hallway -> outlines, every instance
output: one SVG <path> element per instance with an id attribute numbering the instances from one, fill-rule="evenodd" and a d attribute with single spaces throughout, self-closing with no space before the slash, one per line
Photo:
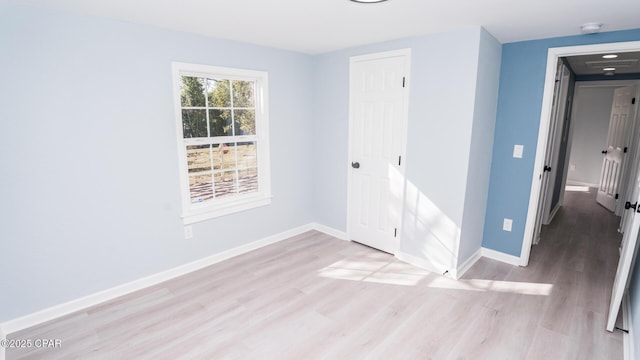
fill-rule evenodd
<path id="1" fill-rule="evenodd" d="M 591 188 L 586 191 L 566 191 L 564 202 L 551 224 L 543 227 L 540 243 L 532 248 L 531 259 L 528 267 L 516 269 L 509 275 L 509 280 L 554 283 L 554 288 L 541 313 L 541 320 L 536 333 L 530 354 L 542 355 L 545 351 L 554 351 L 553 358 L 563 358 L 557 355 L 563 355 L 568 358 L 593 359 L 622 359 L 622 333 L 618 331 L 613 333 L 606 332 L 605 327 L 612 287 L 618 261 L 621 236 L 617 231 L 620 219 L 603 207 L 596 203 L 596 189 Z M 554 352 L 563 348 L 563 354 Z M 567 342 L 574 344 L 565 349 Z"/>

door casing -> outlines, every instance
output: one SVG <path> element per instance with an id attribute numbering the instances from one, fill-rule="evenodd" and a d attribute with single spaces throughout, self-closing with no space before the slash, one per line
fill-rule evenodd
<path id="1" fill-rule="evenodd" d="M 535 230 L 536 216 L 540 200 L 541 186 L 541 176 L 544 169 L 544 164 L 548 139 L 556 73 L 556 68 L 557 62 L 560 57 L 610 53 L 611 52 L 625 52 L 640 51 L 640 41 L 635 41 L 631 42 L 610 43 L 552 48 L 550 47 L 548 51 L 545 81 L 543 97 L 534 165 L 534 170 L 532 176 L 531 186 L 528 209 L 520 257 L 520 266 L 524 266 L 528 265 Z"/>

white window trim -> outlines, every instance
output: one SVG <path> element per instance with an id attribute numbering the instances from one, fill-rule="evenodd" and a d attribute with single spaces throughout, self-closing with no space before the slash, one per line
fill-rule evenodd
<path id="1" fill-rule="evenodd" d="M 182 217 L 185 225 L 194 223 L 270 204 L 271 200 L 269 146 L 268 91 L 268 72 L 176 62 L 173 62 L 172 66 L 174 91 L 173 92 L 176 124 L 176 130 L 182 204 Z M 256 103 L 256 122 L 258 177 L 258 192 L 196 204 L 191 204 L 185 140 L 183 136 L 183 129 L 180 96 L 180 79 L 181 75 L 204 77 L 215 77 L 234 80 L 245 80 L 256 81 L 255 97 Z"/>

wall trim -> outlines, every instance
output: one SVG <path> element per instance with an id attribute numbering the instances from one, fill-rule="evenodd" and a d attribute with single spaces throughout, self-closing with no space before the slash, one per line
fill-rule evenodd
<path id="1" fill-rule="evenodd" d="M 164 271 L 80 298 L 44 309 L 0 324 L 0 336 L 4 336 L 69 314 L 113 299 L 163 282 L 201 269 L 231 258 L 295 236 L 311 230 L 318 230 L 332 236 L 341 235 L 340 231 L 319 224 L 311 223 L 295 228 L 243 245 Z M 4 350 L 0 348 L 0 356 Z M 0 360 L 5 359 L 1 355 Z"/>
<path id="2" fill-rule="evenodd" d="M 340 240 L 350 241 L 349 240 L 347 233 L 325 225 L 317 223 L 312 223 L 308 225 L 310 225 L 311 229 L 321 232 L 334 237 Z"/>
<path id="3" fill-rule="evenodd" d="M 629 294 L 626 292 L 622 302 L 622 319 L 623 327 L 629 331 L 628 333 L 623 333 L 623 351 L 625 360 L 634 360 L 634 334 L 633 323 L 631 317 L 631 307 L 629 299 Z"/>
<path id="4" fill-rule="evenodd" d="M 454 275 L 455 279 L 459 279 L 478 261 L 482 256 L 482 248 L 479 248 L 475 253 L 470 256 L 467 260 L 457 267 L 456 273 Z"/>
<path id="5" fill-rule="evenodd" d="M 484 257 L 516 266 L 524 266 L 527 264 L 522 264 L 521 258 L 516 256 L 511 255 L 501 252 L 483 247 L 481 250 L 481 256 Z"/>
<path id="6" fill-rule="evenodd" d="M 598 188 L 599 186 L 599 184 L 583 182 L 574 180 L 567 180 L 565 186 L 585 186 L 591 188 Z"/>

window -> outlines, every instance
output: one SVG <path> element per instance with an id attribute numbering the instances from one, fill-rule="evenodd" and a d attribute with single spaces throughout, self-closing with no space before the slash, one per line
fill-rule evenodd
<path id="1" fill-rule="evenodd" d="M 180 63 L 173 63 L 177 131 L 184 223 L 188 224 L 231 213 L 270 204 L 267 99 L 267 73 L 256 71 Z"/>

